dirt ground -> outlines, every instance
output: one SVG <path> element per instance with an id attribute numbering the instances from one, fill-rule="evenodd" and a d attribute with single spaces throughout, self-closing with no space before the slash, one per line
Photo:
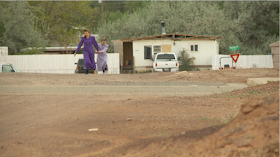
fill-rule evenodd
<path id="1" fill-rule="evenodd" d="M 268 84 L 251 87 L 245 85 L 247 78 L 270 77 L 279 77 L 279 71 L 274 69 L 237 69 L 233 70 L 209 71 L 197 71 L 174 73 L 159 73 L 108 75 L 38 74 L 16 73 L 12 74 L 0 74 L 0 156 L 6 157 L 15 156 L 29 157 L 46 156 L 72 156 L 76 157 L 109 156 L 190 156 L 198 157 L 203 156 L 279 156 L 279 82 L 269 82 Z M 209 95 L 209 92 L 203 92 L 208 86 L 210 90 L 233 87 L 226 91 L 216 91 Z M 141 92 L 127 92 L 123 90 L 117 93 L 119 88 L 134 88 Z M 193 88 L 199 88 L 201 93 L 197 95 L 187 94 L 195 91 L 184 90 Z M 184 93 L 179 95 L 174 90 L 179 89 Z M 96 127 L 98 131 L 88 131 Z M 147 93 L 144 87 L 150 87 Z M 169 91 L 164 88 L 175 88 Z M 101 87 L 96 90 L 91 89 L 95 87 Z M 229 84 L 235 84 L 236 89 Z M 85 93 L 84 88 L 89 88 Z M 159 89 L 150 91 L 151 88 Z"/>

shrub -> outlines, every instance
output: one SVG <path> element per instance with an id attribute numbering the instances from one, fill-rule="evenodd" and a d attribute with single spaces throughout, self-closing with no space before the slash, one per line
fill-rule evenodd
<path id="1" fill-rule="evenodd" d="M 180 59 L 181 57 L 180 62 L 179 71 L 189 71 L 193 69 L 194 67 L 193 68 L 195 58 L 194 57 L 190 57 L 186 50 L 184 48 L 181 52 L 180 50 Z"/>

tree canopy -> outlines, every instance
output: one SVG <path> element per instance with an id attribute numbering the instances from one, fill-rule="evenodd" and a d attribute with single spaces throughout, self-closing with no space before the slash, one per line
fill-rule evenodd
<path id="1" fill-rule="evenodd" d="M 101 9 L 102 5 L 96 1 L 32 1 L 0 2 L 0 46 L 9 46 L 9 53 L 12 54 L 18 53 L 22 48 L 29 47 L 60 46 L 66 46 L 70 44 L 77 44 L 80 40 L 84 28 L 90 29 L 91 33 L 99 35 L 100 39 L 105 37 L 110 46 L 108 52 L 113 52 L 113 45 L 112 40 L 162 34 L 160 22 L 165 20 L 166 28 L 166 33 L 173 33 L 196 34 L 212 35 L 224 37 L 219 42 L 220 46 L 219 49 L 221 54 L 230 54 L 228 46 L 239 45 L 241 54 L 268 54 L 270 51 L 269 44 L 273 43 L 279 40 L 279 1 L 155 1 L 104 1 L 104 25 L 102 28 L 102 14 Z"/>
<path id="2" fill-rule="evenodd" d="M 10 55 L 11 54 L 18 53 L 22 48 L 30 46 L 36 47 L 37 46 L 41 46 L 45 45 L 46 41 L 42 36 L 40 32 L 36 29 L 35 25 L 35 21 L 36 17 L 33 12 L 35 8 L 30 7 L 27 2 L 1 2 L 0 5 L 0 45 L 3 46 L 8 46 Z"/>
<path id="3" fill-rule="evenodd" d="M 79 42 L 79 33 L 82 33 L 82 30 L 85 28 L 89 29 L 93 27 L 96 20 L 96 10 L 91 8 L 88 4 L 88 2 L 74 1 L 42 1 L 44 2 L 36 1 L 30 1 L 30 5 L 37 8 L 36 14 L 37 18 L 37 24 L 38 29 L 40 29 L 42 34 L 50 41 L 49 45 L 54 45 L 54 42 L 58 42 L 61 46 L 66 46 L 71 43 L 75 43 Z"/>
<path id="4" fill-rule="evenodd" d="M 125 1 L 103 1 L 104 20 L 104 21 L 109 22 L 109 21 L 112 22 L 117 20 L 121 18 L 126 14 L 132 13 L 136 12 L 140 9 L 144 7 L 150 3 L 149 1 L 131 1 L 127 0 Z M 93 2 L 89 2 L 89 6 L 97 11 L 96 17 L 98 20 L 94 22 L 94 26 L 91 28 L 95 30 L 99 27 L 102 27 L 102 4 L 97 1 L 91 1 Z"/>
<path id="5" fill-rule="evenodd" d="M 133 15 L 126 14 L 121 18 L 114 21 L 107 21 L 103 28 L 99 27 L 97 31 L 100 37 L 106 37 L 109 41 L 118 39 L 138 37 L 161 34 L 160 22 L 165 20 L 167 33 L 174 33 L 178 32 L 188 34 L 203 34 L 220 36 L 224 37 L 220 41 L 220 54 L 230 54 L 228 47 L 234 45 L 240 45 L 240 52 L 243 54 L 268 54 L 270 51 L 269 44 L 279 40 L 279 2 L 258 2 L 254 1 L 246 2 L 242 1 L 230 2 L 196 2 L 188 1 L 170 2 L 166 1 L 160 2 L 154 1 L 156 2 L 152 2 L 144 8 L 132 14 Z M 113 43 L 109 42 L 110 46 L 109 51 L 113 52 Z"/>

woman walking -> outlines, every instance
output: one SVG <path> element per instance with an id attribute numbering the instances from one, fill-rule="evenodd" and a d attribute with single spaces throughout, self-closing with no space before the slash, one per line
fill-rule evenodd
<path id="1" fill-rule="evenodd" d="M 84 32 L 84 37 L 81 37 L 81 41 L 78 46 L 74 54 L 75 57 L 77 53 L 80 49 L 84 42 L 83 54 L 84 58 L 84 62 L 86 69 L 86 73 L 84 74 L 88 74 L 89 67 L 90 69 L 91 67 L 94 71 L 96 68 L 94 53 L 94 51 L 93 44 L 94 46 L 99 53 L 98 43 L 97 45 L 97 43 L 94 36 L 90 36 L 89 31 L 90 30 L 85 29 Z"/>
<path id="2" fill-rule="evenodd" d="M 100 51 L 98 52 L 97 59 L 97 67 L 98 71 L 103 71 L 103 74 L 107 73 L 105 72 L 108 71 L 107 60 L 107 56 L 106 52 L 108 49 L 109 45 L 107 43 L 106 45 L 106 40 L 104 37 L 101 41 L 100 45 L 99 43 L 98 46 Z"/>

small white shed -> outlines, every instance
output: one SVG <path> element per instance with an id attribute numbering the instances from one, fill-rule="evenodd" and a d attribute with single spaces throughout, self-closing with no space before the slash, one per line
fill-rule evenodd
<path id="1" fill-rule="evenodd" d="M 7 56 L 8 54 L 8 47 L 0 47 L 0 56 Z"/>
<path id="2" fill-rule="evenodd" d="M 270 45 L 271 49 L 271 52 L 273 60 L 273 67 L 275 68 L 279 68 L 279 43 L 280 41 L 279 41 L 277 42 L 276 42 Z"/>
<path id="3" fill-rule="evenodd" d="M 152 63 L 151 58 L 158 53 L 174 53 L 178 56 L 180 56 L 180 50 L 186 49 L 190 56 L 195 58 L 194 63 L 194 67 L 210 69 L 212 68 L 212 55 L 219 55 L 219 46 L 218 39 L 223 38 L 218 36 L 198 35 L 171 33 L 173 34 L 166 34 L 126 39 L 114 40 L 114 53 L 120 53 L 120 61 L 121 71 L 126 70 L 133 70 L 133 57 L 134 59 L 134 65 L 136 71 L 144 71 L 148 69 L 152 69 Z"/>

